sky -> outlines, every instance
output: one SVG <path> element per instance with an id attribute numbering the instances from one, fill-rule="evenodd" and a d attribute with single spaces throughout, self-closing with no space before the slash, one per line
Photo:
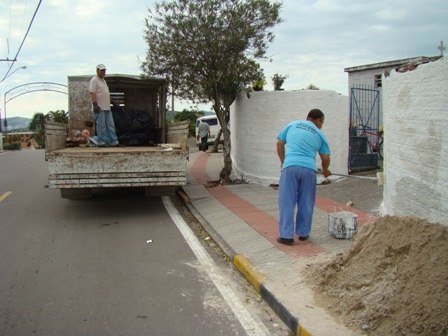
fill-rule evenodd
<path id="1" fill-rule="evenodd" d="M 39 82 L 49 82 L 67 85 L 67 76 L 95 74 L 95 64 L 104 63 L 109 74 L 140 74 L 140 62 L 145 59 L 146 47 L 143 37 L 148 8 L 154 8 L 155 0 L 113 0 L 103 1 L 81 0 L 42 0 L 37 11 L 39 0 L 0 0 L 0 82 L 0 105 L 2 118 L 14 116 L 32 118 L 35 113 L 69 109 L 67 95 L 51 91 L 31 92 L 30 86 L 23 86 L 23 95 L 4 103 L 5 93 L 25 84 Z M 269 46 L 267 51 L 270 61 L 260 61 L 266 80 L 265 90 L 273 90 L 272 76 L 277 73 L 287 76 L 283 86 L 284 90 L 301 90 L 312 84 L 321 89 L 332 90 L 348 96 L 348 76 L 344 68 L 360 65 L 415 57 L 440 55 L 438 48 L 442 40 L 448 46 L 448 0 L 284 0 L 280 15 L 283 21 L 273 29 L 275 40 Z M 195 106 L 192 102 L 176 100 L 174 106 L 177 111 Z M 202 110 L 211 110 L 211 104 L 197 106 Z M 25 34 L 35 13 L 35 17 L 25 41 Z M 6 61 L 17 57 L 17 62 Z"/>

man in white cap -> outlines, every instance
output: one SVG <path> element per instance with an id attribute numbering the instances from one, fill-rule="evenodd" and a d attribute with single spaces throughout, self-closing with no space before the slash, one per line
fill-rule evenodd
<path id="1" fill-rule="evenodd" d="M 106 73 L 106 68 L 104 64 L 98 64 L 96 67 L 96 75 L 90 80 L 89 89 L 93 106 L 93 110 L 95 115 L 96 125 L 96 136 L 90 138 L 90 140 L 94 145 L 101 146 L 117 146 L 119 143 L 116 134 L 114 122 L 110 106 L 111 100 L 108 86 L 104 78 Z"/>

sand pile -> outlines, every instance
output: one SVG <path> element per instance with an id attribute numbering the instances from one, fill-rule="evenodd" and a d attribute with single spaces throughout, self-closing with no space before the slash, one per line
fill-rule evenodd
<path id="1" fill-rule="evenodd" d="M 432 224 L 420 219 L 408 217 L 403 218 L 386 216 L 362 228 L 355 237 L 352 248 L 344 254 L 339 254 L 326 262 L 309 265 L 307 276 L 316 293 L 316 299 L 333 313 L 341 318 L 345 325 L 365 335 L 448 335 L 448 227 L 437 224 Z"/>

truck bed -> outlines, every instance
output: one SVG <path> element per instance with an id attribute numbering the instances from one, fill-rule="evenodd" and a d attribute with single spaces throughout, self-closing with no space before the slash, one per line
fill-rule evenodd
<path id="1" fill-rule="evenodd" d="M 152 146 L 94 147 L 83 146 L 71 147 L 65 147 L 66 125 L 48 123 L 46 130 L 46 159 L 48 163 L 49 174 L 48 187 L 63 189 L 82 189 L 112 187 L 174 187 L 186 184 L 186 177 L 188 154 L 188 149 L 186 145 L 187 123 L 183 123 L 170 127 L 168 134 L 169 143 L 165 143 Z"/>
<path id="2" fill-rule="evenodd" d="M 182 149 L 165 149 L 158 146 L 152 147 L 112 147 L 108 148 L 88 147 L 71 147 L 55 150 L 47 154 L 49 173 L 49 188 L 87 188 L 110 187 L 137 187 L 160 186 L 176 186 L 186 184 L 186 157 L 189 152 Z"/>

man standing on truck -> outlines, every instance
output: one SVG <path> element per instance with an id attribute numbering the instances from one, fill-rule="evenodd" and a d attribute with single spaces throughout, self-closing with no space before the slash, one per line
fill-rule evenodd
<path id="1" fill-rule="evenodd" d="M 201 120 L 199 125 L 198 128 L 198 135 L 196 136 L 200 137 L 201 141 L 200 150 L 202 150 L 204 152 L 208 150 L 208 138 L 210 135 L 210 127 L 208 123 L 202 120 Z"/>
<path id="2" fill-rule="evenodd" d="M 96 123 L 96 136 L 91 137 L 90 140 L 95 146 L 117 146 L 119 143 L 116 134 L 114 122 L 110 106 L 111 100 L 108 86 L 104 78 L 106 73 L 106 68 L 104 64 L 98 64 L 96 67 L 96 75 L 90 80 L 89 91 L 91 97 Z"/>

